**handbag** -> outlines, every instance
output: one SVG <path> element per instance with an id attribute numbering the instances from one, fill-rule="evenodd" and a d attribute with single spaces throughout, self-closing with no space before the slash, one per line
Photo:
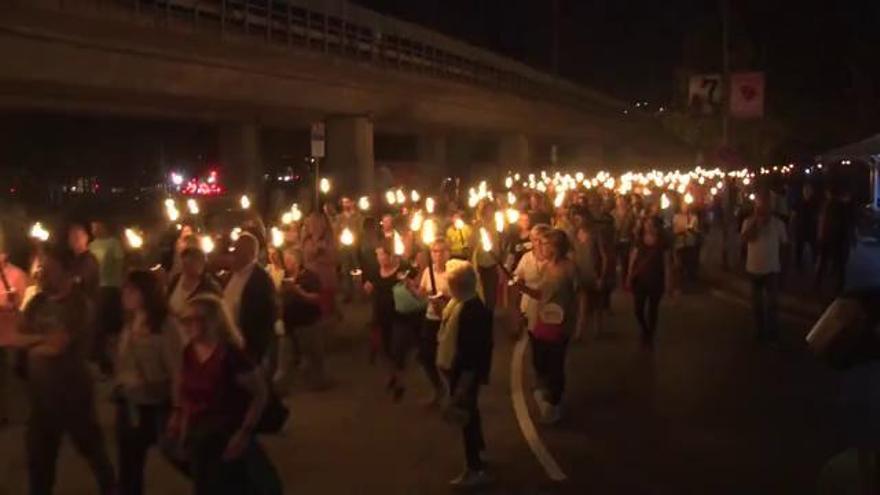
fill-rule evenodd
<path id="1" fill-rule="evenodd" d="M 395 309 L 398 313 L 407 314 L 426 311 L 427 307 L 427 302 L 415 296 L 404 284 L 399 282 L 393 286 L 392 290 Z"/>
<path id="2" fill-rule="evenodd" d="M 283 403 L 273 389 L 269 384 L 267 402 L 254 431 L 259 434 L 275 434 L 280 432 L 286 424 L 290 415 L 290 411 Z"/>
<path id="3" fill-rule="evenodd" d="M 553 303 L 546 303 L 538 310 L 538 319 L 532 331 L 533 336 L 539 341 L 550 342 L 560 342 L 564 340 L 565 336 L 563 324 L 565 319 L 565 314 L 563 309 L 560 305 Z"/>

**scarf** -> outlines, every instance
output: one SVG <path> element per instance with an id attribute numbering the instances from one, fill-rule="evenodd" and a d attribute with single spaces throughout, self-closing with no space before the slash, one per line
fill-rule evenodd
<path id="1" fill-rule="evenodd" d="M 456 356 L 458 335 L 459 331 L 459 320 L 465 301 L 454 298 L 448 302 L 442 313 L 441 324 L 437 336 L 437 351 L 436 364 L 438 368 L 445 370 L 451 370 Z"/>

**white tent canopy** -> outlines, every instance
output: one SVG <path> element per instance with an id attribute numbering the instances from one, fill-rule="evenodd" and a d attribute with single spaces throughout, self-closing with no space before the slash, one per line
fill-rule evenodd
<path id="1" fill-rule="evenodd" d="M 816 157 L 817 161 L 835 161 L 847 159 L 860 159 L 875 162 L 880 161 L 880 133 L 869 138 L 834 149 L 821 154 Z"/>

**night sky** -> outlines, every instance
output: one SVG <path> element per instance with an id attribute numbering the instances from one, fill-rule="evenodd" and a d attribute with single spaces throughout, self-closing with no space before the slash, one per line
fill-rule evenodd
<path id="1" fill-rule="evenodd" d="M 551 67 L 553 25 L 557 24 L 560 43 L 559 74 L 627 101 L 649 101 L 655 106 L 680 103 L 683 81 L 675 76 L 687 71 L 720 71 L 721 62 L 719 2 L 708 0 L 558 0 L 559 16 L 554 23 L 553 0 L 356 0 L 363 6 L 441 31 L 548 71 Z M 783 150 L 792 155 L 815 152 L 880 132 L 880 64 L 876 51 L 880 44 L 880 0 L 805 1 L 759 0 L 731 0 L 732 38 L 732 70 L 765 70 L 767 82 L 767 116 L 785 126 L 787 138 Z"/>

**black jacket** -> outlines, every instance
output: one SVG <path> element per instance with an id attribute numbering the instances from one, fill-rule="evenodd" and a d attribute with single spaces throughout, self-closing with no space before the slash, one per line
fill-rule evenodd
<path id="1" fill-rule="evenodd" d="M 475 373 L 476 384 L 487 384 L 491 368 L 493 345 L 493 336 L 492 331 L 493 317 L 492 313 L 479 298 L 475 297 L 464 303 L 459 318 L 459 327 L 457 341 L 457 349 L 451 372 L 451 386 L 454 390 L 463 373 Z"/>
<path id="2" fill-rule="evenodd" d="M 261 363 L 268 350 L 274 334 L 274 325 L 278 315 L 275 286 L 267 272 L 259 265 L 254 267 L 251 275 L 243 289 L 239 312 L 238 324 L 245 341 L 247 354 L 257 363 Z"/>

